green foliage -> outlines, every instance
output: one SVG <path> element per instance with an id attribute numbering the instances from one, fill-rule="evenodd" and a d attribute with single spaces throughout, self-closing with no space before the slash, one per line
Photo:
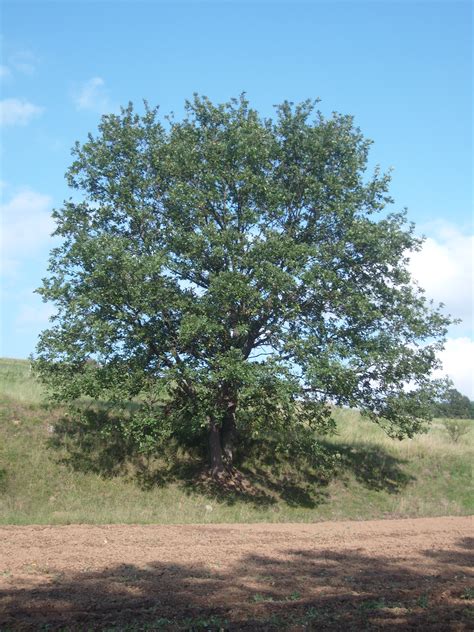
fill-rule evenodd
<path id="1" fill-rule="evenodd" d="M 462 599 L 470 600 L 474 600 L 474 588 L 472 587 L 466 587 L 460 597 Z"/>
<path id="2" fill-rule="evenodd" d="M 460 438 L 469 433 L 473 422 L 457 419 L 443 419 L 443 424 L 451 440 L 456 444 L 460 439 Z"/>
<path id="3" fill-rule="evenodd" d="M 286 450 L 290 444 L 316 459 L 319 453 L 313 437 L 331 429 L 327 401 L 358 408 L 395 437 L 412 436 L 430 415 L 431 400 L 442 385 L 429 379 L 449 321 L 411 284 L 406 254 L 421 247 L 403 213 L 389 213 L 388 175 L 366 172 L 369 144 L 349 116 L 335 114 L 326 119 L 309 101 L 296 105 L 286 102 L 276 108 L 275 120 L 261 118 L 244 97 L 219 106 L 197 96 L 186 104 L 185 119 L 160 121 L 157 108 L 138 115 L 131 104 L 118 115 L 103 116 L 97 135 L 74 147 L 74 161 L 67 174 L 69 186 L 82 194 L 82 202 L 68 200 L 54 215 L 61 244 L 51 252 L 49 274 L 38 293 L 58 307 L 50 328 L 41 335 L 34 367 L 57 401 L 73 403 L 83 397 L 106 401 L 114 412 L 126 410 L 123 431 L 140 451 L 155 450 L 172 439 L 182 444 L 204 445 L 209 434 L 213 466 L 221 469 L 221 450 L 231 463 L 235 446 L 270 436 L 282 436 L 279 447 Z"/>
<path id="4" fill-rule="evenodd" d="M 474 402 L 470 401 L 468 397 L 462 394 L 454 388 L 449 388 L 443 395 L 442 399 L 441 399 L 435 403 L 434 412 L 435 415 L 441 417 L 467 419 L 474 419 Z"/>

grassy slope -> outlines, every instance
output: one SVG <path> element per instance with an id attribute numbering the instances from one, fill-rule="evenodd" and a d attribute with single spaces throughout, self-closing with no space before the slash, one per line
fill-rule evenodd
<path id="1" fill-rule="evenodd" d="M 230 496 L 226 498 L 219 497 L 210 489 L 189 478 L 176 478 L 163 484 L 141 485 L 133 474 L 105 477 L 101 474 L 73 469 L 64 450 L 51 447 L 49 443 L 54 435 L 52 425 L 60 413 L 42 407 L 42 390 L 30 375 L 27 361 L 0 360 L 0 432 L 3 440 L 0 446 L 0 524 L 127 523 L 180 523 L 282 521 L 313 521 L 329 519 L 365 519 L 394 516 L 466 515 L 472 513 L 471 468 L 474 451 L 474 427 L 456 444 L 451 442 L 440 422 L 435 422 L 428 434 L 400 442 L 388 438 L 374 425 L 361 419 L 355 411 L 344 410 L 337 412 L 339 435 L 326 442 L 329 448 L 341 453 L 341 467 L 328 483 L 312 482 L 300 472 L 287 465 L 276 474 L 270 464 L 246 463 L 246 472 L 262 489 L 261 497 Z"/>

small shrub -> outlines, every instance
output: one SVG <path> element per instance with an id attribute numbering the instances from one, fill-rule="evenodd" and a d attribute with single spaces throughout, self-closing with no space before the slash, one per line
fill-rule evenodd
<path id="1" fill-rule="evenodd" d="M 266 595 L 264 595 L 257 593 L 252 596 L 252 601 L 256 603 L 268 602 L 272 602 L 274 601 L 273 597 Z"/>
<path id="2" fill-rule="evenodd" d="M 443 421 L 443 424 L 450 438 L 453 443 L 458 443 L 461 437 L 467 434 L 470 430 L 471 422 L 465 420 L 453 419 L 448 419 Z"/>
<path id="3" fill-rule="evenodd" d="M 419 597 L 418 598 L 416 602 L 417 606 L 418 606 L 424 609 L 428 607 L 429 605 L 429 596 L 426 594 L 424 594 Z"/>
<path id="4" fill-rule="evenodd" d="M 463 592 L 461 595 L 461 599 L 470 600 L 474 600 L 474 587 L 467 587 Z"/>

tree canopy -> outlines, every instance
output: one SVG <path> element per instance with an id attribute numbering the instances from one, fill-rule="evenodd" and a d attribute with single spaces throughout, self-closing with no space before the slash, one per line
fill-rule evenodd
<path id="1" fill-rule="evenodd" d="M 462 395 L 456 388 L 449 388 L 443 395 L 442 399 L 436 402 L 434 408 L 434 414 L 441 417 L 467 419 L 474 419 L 474 402 L 469 399 L 466 395 Z"/>
<path id="2" fill-rule="evenodd" d="M 329 404 L 357 407 L 395 437 L 412 436 L 430 415 L 432 399 L 441 385 L 430 377 L 449 322 L 411 281 L 406 256 L 421 245 L 404 212 L 390 212 L 389 175 L 367 169 L 369 143 L 348 115 L 323 116 L 313 101 L 277 105 L 274 119 L 260 117 L 244 96 L 219 106 L 197 95 L 186 106 L 183 120 L 159 116 L 158 108 L 147 107 L 142 115 L 131 106 L 102 118 L 97 135 L 74 147 L 74 160 L 66 175 L 70 187 L 81 193 L 81 201 L 68 200 L 54 213 L 61 244 L 51 252 L 49 273 L 38 292 L 58 309 L 50 328 L 41 334 L 35 366 L 58 400 L 72 402 L 83 396 L 125 405 L 131 399 L 134 403 L 123 429 L 143 448 L 153 449 L 172 438 L 185 445 L 207 444 L 214 475 L 231 464 L 235 448 L 250 438 L 280 437 L 283 445 L 315 447 L 315 432 L 331 425 Z"/>

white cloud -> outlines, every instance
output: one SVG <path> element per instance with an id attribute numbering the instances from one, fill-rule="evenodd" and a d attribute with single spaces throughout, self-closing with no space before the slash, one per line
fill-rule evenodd
<path id="1" fill-rule="evenodd" d="M 29 123 L 34 118 L 38 116 L 43 112 L 43 108 L 35 105 L 23 99 L 10 98 L 0 101 L 0 125 L 4 126 L 13 125 L 19 125 L 23 126 Z"/>
<path id="2" fill-rule="evenodd" d="M 106 89 L 104 80 L 100 77 L 93 77 L 79 86 L 73 94 L 73 98 L 77 109 L 85 111 L 86 110 L 101 113 L 112 109 Z"/>
<path id="3" fill-rule="evenodd" d="M 411 255 L 410 269 L 413 276 L 425 290 L 427 297 L 446 304 L 445 311 L 449 313 L 454 317 L 462 319 L 465 325 L 472 324 L 473 308 L 473 268 L 474 236 L 462 234 L 458 229 L 447 224 L 437 224 L 436 237 L 428 237 L 424 243 L 421 251 Z"/>
<path id="4" fill-rule="evenodd" d="M 21 261 L 33 255 L 50 240 L 50 235 L 54 228 L 54 222 L 51 215 L 52 200 L 50 196 L 42 194 L 29 190 L 22 190 L 11 198 L 8 202 L 0 204 L 0 212 L 2 220 L 1 245 L 2 272 L 6 275 L 12 274 L 19 265 Z"/>
<path id="5" fill-rule="evenodd" d="M 438 356 L 444 366 L 435 372 L 436 377 L 448 376 L 453 381 L 455 389 L 474 400 L 474 341 L 471 335 L 473 324 L 473 276 L 474 235 L 465 233 L 446 221 L 434 221 L 424 229 L 431 235 L 426 239 L 420 252 L 411 255 L 410 270 L 414 278 L 426 292 L 426 296 L 445 305 L 444 311 L 456 318 L 462 318 L 462 335 L 453 335 L 453 331 L 446 341 L 445 348 Z"/>
<path id="6" fill-rule="evenodd" d="M 445 349 L 438 355 L 443 364 L 443 369 L 435 372 L 437 377 L 447 374 L 453 382 L 456 389 L 464 395 L 466 395 L 472 400 L 474 400 L 474 340 L 467 337 L 461 337 L 457 338 L 449 338 L 446 343 Z"/>

